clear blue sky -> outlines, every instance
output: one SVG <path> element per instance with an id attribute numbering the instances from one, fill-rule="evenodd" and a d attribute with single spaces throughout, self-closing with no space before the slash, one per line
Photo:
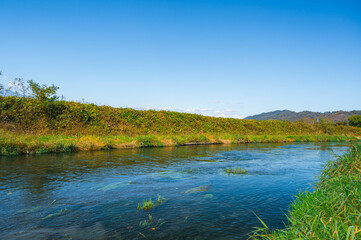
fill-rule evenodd
<path id="1" fill-rule="evenodd" d="M 0 0 L 0 69 L 8 80 L 19 77 L 47 84 L 54 84 L 60 87 L 59 94 L 63 94 L 68 100 L 80 100 L 119 107 L 166 109 L 199 113 L 204 115 L 241 117 L 278 109 L 324 111 L 361 109 L 361 1 L 303 0 L 282 0 L 209 1 L 201 0 L 169 1 L 148 0 L 110 1 L 51 0 L 41 1 Z"/>

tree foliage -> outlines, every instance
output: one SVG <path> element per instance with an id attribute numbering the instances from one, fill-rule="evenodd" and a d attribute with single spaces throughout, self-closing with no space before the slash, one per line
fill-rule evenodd
<path id="1" fill-rule="evenodd" d="M 58 99 L 58 96 L 56 95 L 56 91 L 60 88 L 54 85 L 48 86 L 44 84 L 42 85 L 33 81 L 34 80 L 29 80 L 28 82 L 30 90 L 31 90 L 31 95 L 32 97 L 41 101 L 54 101 Z"/>
<path id="2" fill-rule="evenodd" d="M 14 81 L 10 81 L 6 89 L 4 85 L 0 83 L 0 95 L 9 96 L 14 96 L 26 98 L 30 97 L 38 100 L 42 102 L 53 102 L 59 99 L 59 98 L 56 94 L 59 87 L 52 85 L 49 86 L 45 84 L 40 85 L 40 84 L 32 80 L 25 81 L 21 78 L 15 78 Z M 3 74 L 0 70 L 0 76 Z"/>
<path id="3" fill-rule="evenodd" d="M 357 127 L 361 127 L 361 115 L 355 115 L 351 117 L 349 117 L 349 125 L 352 126 Z"/>
<path id="4" fill-rule="evenodd" d="M 2 85 L 0 82 L 0 93 L 4 88 L 3 83 Z M 0 70 L 0 75 L 1 77 L 2 73 Z"/>

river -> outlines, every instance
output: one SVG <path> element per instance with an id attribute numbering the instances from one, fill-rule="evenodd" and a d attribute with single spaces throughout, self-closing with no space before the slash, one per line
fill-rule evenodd
<path id="1" fill-rule="evenodd" d="M 0 157 L 0 239 L 247 239 L 249 233 L 257 227 L 262 226 L 257 216 L 272 228 L 282 228 L 287 220 L 286 215 L 290 205 L 299 191 L 311 190 L 325 163 L 348 149 L 348 143 L 303 143 L 281 144 L 216 145 L 152 148 L 87 152 Z M 229 174 L 224 169 L 238 167 L 248 170 L 246 174 Z M 149 210 L 142 210 L 143 201 L 152 199 L 153 207 Z"/>

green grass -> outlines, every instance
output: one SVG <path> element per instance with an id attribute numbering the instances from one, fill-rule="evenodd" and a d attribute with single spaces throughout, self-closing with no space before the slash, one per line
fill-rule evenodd
<path id="1" fill-rule="evenodd" d="M 312 193 L 307 191 L 298 194 L 297 198 L 290 208 L 290 212 L 288 217 L 289 223 L 285 229 L 275 230 L 270 230 L 264 222 L 264 227 L 255 232 L 251 239 L 343 239 L 347 240 L 354 239 L 361 239 L 361 156 L 361 144 L 355 144 L 347 153 L 340 157 L 335 161 L 329 162 L 323 171 Z"/>
<path id="2" fill-rule="evenodd" d="M 155 135 L 133 136 L 122 135 L 112 136 L 84 135 L 48 135 L 26 134 L 20 134 L 9 131 L 5 131 L 0 128 L 0 155 L 34 154 L 43 153 L 80 151 L 118 149 L 148 147 L 179 146 L 187 143 L 196 144 L 204 144 L 205 136 L 196 134 L 186 135 Z M 217 144 L 222 143 L 226 144 L 235 143 L 253 143 L 272 142 L 276 143 L 301 141 L 302 142 L 313 142 L 346 141 L 355 142 L 360 140 L 355 137 L 341 136 L 329 136 L 325 135 L 315 136 L 286 136 L 279 135 L 255 136 L 223 134 L 215 136 L 211 135 L 207 135 L 207 143 L 213 143 Z"/>
<path id="3" fill-rule="evenodd" d="M 158 200 L 157 198 L 158 205 L 162 204 L 165 200 L 165 198 L 159 195 L 158 196 Z"/>
<path id="4" fill-rule="evenodd" d="M 153 202 L 151 198 L 148 200 L 143 200 L 143 202 L 138 204 L 137 210 L 141 210 L 145 211 L 150 210 L 154 207 L 155 203 Z M 166 199 L 158 194 L 157 200 L 158 206 L 162 204 L 165 200 Z M 152 217 L 153 216 L 149 215 L 149 221 L 151 222 Z"/>
<path id="5" fill-rule="evenodd" d="M 138 210 L 142 210 L 145 211 L 149 210 L 153 208 L 154 204 L 152 200 L 153 199 L 148 199 L 150 200 L 144 200 L 142 204 L 138 204 Z"/>
<path id="6" fill-rule="evenodd" d="M 226 168 L 224 171 L 229 174 L 245 174 L 249 172 L 245 169 L 239 168 L 241 167 L 238 167 L 234 168 Z"/>

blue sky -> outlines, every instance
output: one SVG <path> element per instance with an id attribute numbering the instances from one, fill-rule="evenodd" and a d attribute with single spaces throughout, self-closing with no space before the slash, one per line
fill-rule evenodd
<path id="1" fill-rule="evenodd" d="M 47 0 L 41 1 L 0 0 L 0 68 L 4 75 L 2 81 L 20 77 L 47 84 L 54 84 L 60 87 L 59 93 L 65 96 L 67 100 L 84 100 L 96 104 L 145 109 L 163 109 L 196 113 L 215 116 L 241 117 L 279 109 L 325 111 L 361 109 L 361 4 L 359 0 L 351 1 L 285 0 L 207 1 L 203 0 L 175 1 L 144 0 L 114 1 Z"/>

